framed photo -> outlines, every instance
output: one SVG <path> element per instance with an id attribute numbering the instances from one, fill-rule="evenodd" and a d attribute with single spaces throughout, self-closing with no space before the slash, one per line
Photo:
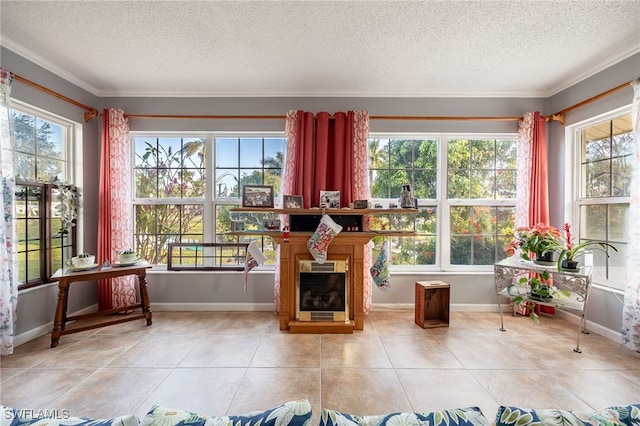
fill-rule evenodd
<path id="1" fill-rule="evenodd" d="M 267 185 L 243 185 L 242 207 L 255 207 L 274 208 L 274 193 L 273 186 Z"/>
<path id="2" fill-rule="evenodd" d="M 354 203 L 354 209 L 367 209 L 368 207 L 368 200 L 355 200 Z"/>
<path id="3" fill-rule="evenodd" d="M 301 209 L 303 206 L 303 196 L 299 195 L 283 195 L 283 208 L 288 209 Z"/>
<path id="4" fill-rule="evenodd" d="M 281 227 L 281 223 L 280 219 L 264 219 L 263 222 L 263 227 L 265 230 L 274 231 L 279 231 Z"/>
<path id="5" fill-rule="evenodd" d="M 340 209 L 340 191 L 328 191 L 320 190 L 320 207 L 323 208 L 336 209 Z"/>

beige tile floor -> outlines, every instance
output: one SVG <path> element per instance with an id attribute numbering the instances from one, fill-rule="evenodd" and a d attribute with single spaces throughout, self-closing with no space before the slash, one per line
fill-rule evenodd
<path id="1" fill-rule="evenodd" d="M 295 335 L 279 331 L 277 316 L 263 312 L 154 312 L 153 325 L 147 328 L 141 320 L 63 336 L 57 348 L 50 348 L 49 334 L 17 347 L 13 355 L 1 358 L 0 402 L 17 408 L 69 410 L 70 414 L 101 418 L 133 413 L 141 417 L 155 404 L 207 414 L 236 414 L 265 409 L 292 399 L 309 398 L 317 421 L 322 406 L 361 415 L 400 411 L 420 411 L 478 405 L 491 421 L 500 404 L 542 408 L 559 407 L 574 410 L 591 410 L 613 405 L 640 402 L 640 354 L 594 333 L 581 336 L 582 354 L 575 353 L 577 326 L 556 317 L 544 317 L 542 327 L 523 317 L 505 316 L 507 332 L 499 331 L 500 316 L 496 313 L 453 312 L 449 328 L 423 329 L 414 324 L 413 311 L 378 311 L 366 317 L 364 330 L 353 335 Z"/>

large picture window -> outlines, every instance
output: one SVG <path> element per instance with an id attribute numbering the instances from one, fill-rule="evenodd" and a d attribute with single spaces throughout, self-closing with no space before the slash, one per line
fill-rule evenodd
<path id="1" fill-rule="evenodd" d="M 385 239 L 390 239 L 392 265 L 415 266 L 430 266 L 434 269 L 451 269 L 469 267 L 489 268 L 492 264 L 506 256 L 504 249 L 512 236 L 515 218 L 517 140 L 515 135 L 456 137 L 441 134 L 422 137 L 376 137 L 372 134 L 369 144 L 370 169 L 369 174 L 373 201 L 385 206 L 397 204 L 403 185 L 410 184 L 421 212 L 414 218 L 404 215 L 373 215 L 372 229 L 391 229 L 416 231 L 416 237 L 377 237 L 373 240 L 378 251 Z"/>
<path id="2" fill-rule="evenodd" d="M 135 190 L 134 204 L 135 212 L 135 232 L 136 250 L 153 264 L 166 264 L 168 257 L 168 243 L 203 243 L 220 242 L 243 243 L 258 240 L 269 259 L 268 263 L 273 263 L 275 256 L 275 247 L 270 239 L 257 236 L 251 238 L 228 235 L 234 215 L 230 210 L 241 205 L 242 189 L 243 185 L 274 185 L 274 196 L 278 197 L 284 150 L 284 139 L 281 135 L 233 136 L 207 133 L 195 135 L 147 135 L 133 134 Z M 246 230 L 257 229 L 262 226 L 262 214 L 245 214 Z"/>

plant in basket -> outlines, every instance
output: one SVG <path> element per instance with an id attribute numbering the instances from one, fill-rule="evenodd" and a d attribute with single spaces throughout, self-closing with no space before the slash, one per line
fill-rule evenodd
<path id="1" fill-rule="evenodd" d="M 560 245 L 562 238 L 561 232 L 557 228 L 540 223 L 530 227 L 520 227 L 515 230 L 514 234 L 514 238 L 507 247 L 507 253 L 510 257 L 515 254 L 517 250 L 520 250 L 520 256 L 526 260 L 532 260 L 532 253 L 535 253 L 535 259 L 539 261 L 544 260 L 549 261 L 553 261 L 552 256 L 554 252 Z"/>

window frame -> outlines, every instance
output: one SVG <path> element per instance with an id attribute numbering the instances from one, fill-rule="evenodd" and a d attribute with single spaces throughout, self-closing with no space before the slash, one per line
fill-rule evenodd
<path id="1" fill-rule="evenodd" d="M 469 139 L 473 140 L 482 139 L 511 139 L 517 141 L 518 136 L 517 132 L 511 133 L 500 132 L 496 133 L 414 132 L 370 132 L 368 139 L 411 139 L 415 140 L 434 139 L 438 140 L 438 152 L 436 176 L 437 185 L 436 194 L 436 199 L 419 199 L 419 208 L 435 207 L 437 211 L 436 226 L 436 257 L 434 265 L 391 265 L 390 270 L 396 273 L 435 272 L 444 272 L 463 273 L 484 272 L 489 273 L 493 271 L 493 265 L 451 265 L 450 232 L 451 221 L 449 213 L 452 207 L 465 206 L 515 207 L 517 199 L 448 199 L 448 152 L 449 140 L 456 139 Z M 384 205 L 389 202 L 395 202 L 397 199 L 390 199 L 372 198 L 371 202 L 379 202 Z"/>
<path id="2" fill-rule="evenodd" d="M 52 229 L 52 207 L 54 202 L 53 193 L 58 187 L 73 185 L 79 193 L 82 182 L 82 166 L 78 163 L 77 159 L 82 157 L 82 124 L 73 121 L 53 113 L 12 98 L 10 110 L 13 119 L 14 111 L 28 115 L 32 115 L 38 119 L 54 123 L 62 128 L 61 141 L 62 155 L 60 159 L 64 166 L 64 182 L 44 182 L 37 179 L 33 181 L 28 180 L 16 179 L 16 186 L 39 187 L 41 193 L 39 203 L 39 236 L 38 241 L 40 242 L 39 279 L 18 283 L 18 290 L 21 291 L 52 283 L 51 276 L 56 272 L 53 268 L 53 249 L 57 250 L 61 247 L 53 247 L 51 239 L 55 237 L 56 230 Z M 61 263 L 65 262 L 65 254 L 71 252 L 70 257 L 75 255 L 80 251 L 82 233 L 81 228 L 82 207 L 81 204 L 77 211 L 78 216 L 69 232 L 69 243 L 62 246 L 62 252 Z M 39 158 L 50 158 L 34 152 L 33 157 L 37 165 Z M 16 240 L 16 256 L 19 252 L 18 248 Z M 12 149 L 15 158 L 15 145 Z"/>
<path id="3" fill-rule="evenodd" d="M 134 217 L 136 206 L 141 205 L 191 205 L 195 204 L 202 205 L 203 211 L 203 228 L 202 243 L 213 243 L 220 242 L 218 236 L 223 234 L 216 233 L 217 207 L 240 207 L 242 203 L 242 193 L 237 197 L 216 197 L 215 178 L 216 169 L 215 156 L 215 139 L 220 138 L 283 138 L 286 142 L 285 131 L 216 131 L 206 130 L 204 131 L 130 131 L 129 135 L 131 148 L 130 153 L 132 159 L 131 166 L 132 206 Z M 205 141 L 205 197 L 140 198 L 136 196 L 135 175 L 136 166 L 135 161 L 135 139 L 140 137 L 159 138 L 181 138 L 202 137 Z M 275 265 L 266 265 L 263 267 L 273 269 Z M 260 237 L 251 237 L 252 239 L 261 241 Z M 134 235 L 137 235 L 137 231 L 134 224 Z M 283 155 L 286 155 L 286 146 L 285 144 Z"/>
<path id="4" fill-rule="evenodd" d="M 630 204 L 630 196 L 595 197 L 591 198 L 582 197 L 583 178 L 582 173 L 582 144 L 581 131 L 586 128 L 603 122 L 613 120 L 622 116 L 632 113 L 632 105 L 630 104 L 580 121 L 565 127 L 565 197 L 564 222 L 572 223 L 572 233 L 577 240 L 581 234 L 581 217 L 580 210 L 582 206 L 593 205 L 603 205 Z M 594 267 L 594 273 L 591 281 L 596 285 L 605 290 L 623 294 L 626 282 L 618 282 L 606 278 L 599 274 Z"/>

